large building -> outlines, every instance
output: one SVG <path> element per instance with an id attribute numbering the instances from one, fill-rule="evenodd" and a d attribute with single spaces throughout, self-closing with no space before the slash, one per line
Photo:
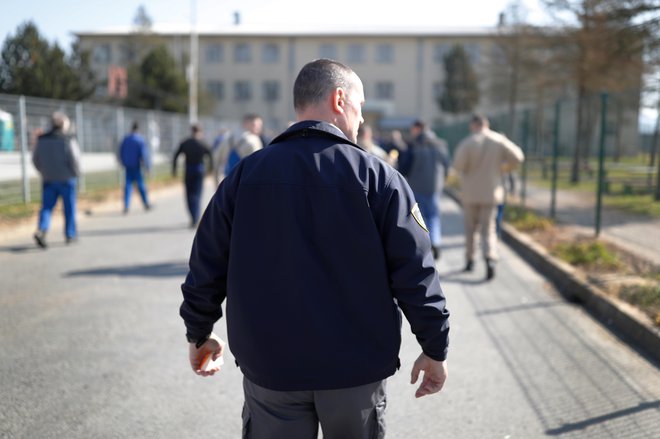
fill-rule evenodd
<path id="1" fill-rule="evenodd" d="M 479 77 L 481 93 L 480 109 L 487 111 L 502 107 L 489 98 L 490 85 L 488 75 L 491 56 L 495 52 L 496 28 L 453 29 L 412 27 L 408 28 L 294 29 L 280 29 L 252 28 L 240 25 L 212 32 L 200 30 L 198 34 L 199 89 L 211 103 L 213 115 L 231 124 L 237 122 L 245 112 L 255 112 L 262 115 L 268 128 L 280 129 L 294 118 L 292 95 L 293 82 L 299 69 L 310 60 L 323 57 L 335 59 L 351 66 L 363 79 L 367 102 L 364 109 L 365 119 L 379 128 L 403 127 L 412 119 L 420 117 L 430 122 L 441 121 L 445 116 L 436 103 L 444 88 L 444 55 L 456 44 L 463 45 Z M 77 32 L 81 47 L 91 51 L 93 68 L 103 84 L 109 72 L 137 61 L 147 49 L 164 44 L 184 70 L 190 58 L 190 32 L 156 27 L 146 32 L 138 32 L 129 28 L 113 31 Z M 96 92 L 99 97 L 107 96 L 108 88 L 102 84 Z"/>

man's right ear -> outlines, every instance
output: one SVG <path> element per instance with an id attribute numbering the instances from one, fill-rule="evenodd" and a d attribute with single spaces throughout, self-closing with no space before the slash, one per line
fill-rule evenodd
<path id="1" fill-rule="evenodd" d="M 345 103 L 346 96 L 344 90 L 341 88 L 336 88 L 332 94 L 332 106 L 333 111 L 340 113 L 345 112 L 343 107 Z"/>

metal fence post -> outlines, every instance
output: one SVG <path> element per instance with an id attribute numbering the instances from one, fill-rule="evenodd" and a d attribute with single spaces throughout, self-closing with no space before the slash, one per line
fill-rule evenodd
<path id="1" fill-rule="evenodd" d="M 607 117 L 607 112 L 608 94 L 605 92 L 601 94 L 601 112 L 599 150 L 598 172 L 597 191 L 595 225 L 595 237 L 598 238 L 600 234 L 601 230 L 602 202 L 602 196 L 604 181 L 604 163 L 606 139 Z"/>
<path id="2" fill-rule="evenodd" d="M 29 155 L 27 141 L 27 128 L 26 109 L 25 96 L 21 95 L 19 98 L 19 112 L 20 122 L 21 144 L 21 162 L 22 184 L 23 200 L 25 204 L 29 203 L 31 201 L 31 197 L 28 172 L 28 157 Z"/>
<path id="3" fill-rule="evenodd" d="M 556 218 L 556 198 L 558 174 L 559 139 L 560 115 L 561 101 L 557 100 L 555 107 L 554 135 L 553 149 L 552 166 L 551 196 L 550 217 L 554 219 Z"/>
<path id="4" fill-rule="evenodd" d="M 528 144 L 529 133 L 530 115 L 530 111 L 531 110 L 527 109 L 524 114 L 521 146 L 524 154 L 525 154 L 525 159 L 522 164 L 521 175 L 521 204 L 524 208 L 526 201 L 527 177 L 527 156 L 529 151 Z"/>
<path id="5" fill-rule="evenodd" d="M 115 144 L 119 144 L 122 140 L 124 133 L 124 114 L 123 107 L 116 107 L 116 140 Z M 123 166 L 117 166 L 117 183 L 120 188 L 122 185 L 123 179 Z"/>
<path id="6" fill-rule="evenodd" d="M 81 157 L 82 161 L 82 155 L 85 148 L 85 143 L 83 125 L 83 111 L 82 102 L 77 102 L 75 107 L 76 119 L 76 135 L 80 149 Z M 85 192 L 86 186 L 85 176 L 84 169 L 81 169 L 79 180 L 79 192 Z"/>

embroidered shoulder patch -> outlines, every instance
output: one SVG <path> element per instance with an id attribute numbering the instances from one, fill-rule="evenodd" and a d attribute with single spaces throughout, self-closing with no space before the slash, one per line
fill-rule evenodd
<path id="1" fill-rule="evenodd" d="M 418 205 L 416 202 L 411 211 L 411 213 L 413 217 L 420 226 L 428 233 L 429 231 L 425 223 Z"/>

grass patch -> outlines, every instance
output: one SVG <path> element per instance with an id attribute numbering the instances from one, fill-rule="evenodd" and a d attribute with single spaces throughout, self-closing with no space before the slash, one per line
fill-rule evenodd
<path id="1" fill-rule="evenodd" d="M 640 308 L 649 315 L 656 326 L 660 326 L 660 284 L 649 284 L 647 285 L 626 285 L 622 286 L 619 292 L 619 297 L 627 302 Z"/>
<path id="2" fill-rule="evenodd" d="M 573 265 L 590 269 L 599 270 L 615 270 L 622 267 L 622 263 L 613 251 L 608 249 L 606 245 L 599 241 L 593 240 L 583 240 L 577 242 L 559 243 L 551 250 L 552 254 Z"/>
<path id="3" fill-rule="evenodd" d="M 85 202 L 96 203 L 104 201 L 114 194 L 122 190 L 123 183 L 118 182 L 117 170 L 103 171 L 85 175 L 85 191 L 78 194 L 79 205 Z M 31 203 L 22 203 L 18 194 L 15 198 L 8 198 L 9 202 L 0 198 L 0 225 L 14 223 L 33 216 L 39 209 L 41 205 L 41 183 L 37 180 L 31 181 L 32 197 Z M 155 166 L 150 175 L 145 181 L 148 190 L 168 185 L 181 180 L 172 176 L 170 170 L 170 164 L 164 163 Z M 9 182 L 15 186 L 21 182 Z M 19 193 L 18 188 L 14 192 Z"/>
<path id="4" fill-rule="evenodd" d="M 549 219 L 541 216 L 529 209 L 515 205 L 507 205 L 504 211 L 504 220 L 509 223 L 517 229 L 524 232 L 539 231 L 548 230 L 553 227 L 553 222 Z"/>
<path id="5" fill-rule="evenodd" d="M 606 196 L 603 198 L 605 206 L 619 209 L 636 214 L 650 216 L 656 218 L 660 218 L 660 201 L 655 201 L 653 195 L 625 195 L 621 196 Z"/>

